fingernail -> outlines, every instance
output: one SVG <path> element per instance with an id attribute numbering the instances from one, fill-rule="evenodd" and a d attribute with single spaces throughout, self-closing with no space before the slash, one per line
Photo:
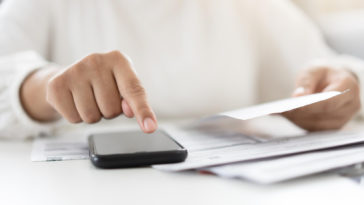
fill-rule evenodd
<path id="1" fill-rule="evenodd" d="M 299 87 L 296 89 L 295 90 L 293 93 L 293 96 L 297 96 L 302 95 L 306 92 L 305 91 L 304 87 Z"/>
<path id="2" fill-rule="evenodd" d="M 144 127 L 145 131 L 150 132 L 155 130 L 156 128 L 156 123 L 152 119 L 148 117 L 149 118 L 144 119 Z"/>

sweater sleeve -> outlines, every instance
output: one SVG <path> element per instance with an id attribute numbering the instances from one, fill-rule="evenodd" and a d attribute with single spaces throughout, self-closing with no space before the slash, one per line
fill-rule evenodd
<path id="1" fill-rule="evenodd" d="M 47 66 L 48 62 L 33 51 L 26 51 L 15 54 L 1 57 L 0 60 L 0 129 L 0 138 L 23 138 L 34 137 L 43 134 L 50 134 L 57 123 L 43 123 L 37 122 L 30 118 L 24 110 L 20 101 L 19 91 L 23 81 L 28 75 L 36 69 Z"/>
<path id="2" fill-rule="evenodd" d="M 19 91 L 23 81 L 28 75 L 37 69 L 47 66 L 49 64 L 44 58 L 49 55 L 48 46 L 48 41 L 50 26 L 50 8 L 47 0 L 10 0 L 3 3 L 0 8 L 0 138 L 22 138 L 33 137 L 44 133 L 49 133 L 53 130 L 54 124 L 42 124 L 31 119 L 24 110 L 21 103 L 19 95 Z"/>
<path id="3" fill-rule="evenodd" d="M 357 77 L 359 81 L 360 91 L 360 99 L 362 106 L 362 107 L 359 114 L 362 119 L 364 116 L 363 101 L 364 103 L 364 62 L 363 60 L 352 56 L 344 55 L 339 55 L 334 61 L 335 64 L 342 68 L 349 70 L 354 73 Z"/>

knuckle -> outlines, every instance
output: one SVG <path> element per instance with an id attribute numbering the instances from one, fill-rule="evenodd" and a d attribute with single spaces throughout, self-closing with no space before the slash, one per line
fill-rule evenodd
<path id="1" fill-rule="evenodd" d="M 115 51 L 112 51 L 106 54 L 112 59 L 110 60 L 116 64 L 120 65 L 121 69 L 122 68 L 130 67 L 131 66 L 131 62 L 129 58 L 118 50 L 113 50 Z"/>
<path id="2" fill-rule="evenodd" d="M 47 82 L 46 93 L 46 100 L 49 102 L 53 102 L 53 101 L 58 99 L 59 94 L 62 90 L 66 89 L 67 86 L 65 82 L 62 78 L 58 77 L 56 77 Z"/>
<path id="3" fill-rule="evenodd" d="M 339 81 L 341 85 L 350 86 L 353 90 L 355 86 L 356 88 L 355 83 L 355 82 L 351 76 L 341 76 L 341 80 L 339 76 L 338 82 Z"/>
<path id="4" fill-rule="evenodd" d="M 140 113 L 149 114 L 150 112 L 150 111 L 149 107 L 145 104 L 142 104 L 138 106 L 137 109 L 138 109 Z"/>
<path id="5" fill-rule="evenodd" d="M 88 68 L 86 64 L 82 60 L 75 65 L 67 69 L 65 75 L 71 79 L 71 83 L 73 78 L 78 80 L 85 76 L 85 75 L 87 72 Z"/>
<path id="6" fill-rule="evenodd" d="M 145 90 L 143 86 L 141 85 L 139 80 L 137 79 L 132 79 L 134 80 L 130 80 L 127 84 L 125 88 L 126 93 L 133 96 L 144 96 L 145 94 Z"/>
<path id="7" fill-rule="evenodd" d="M 92 54 L 88 56 L 87 56 L 76 64 L 67 70 L 67 73 L 74 77 L 81 78 L 79 77 L 88 76 L 94 74 L 98 75 L 100 70 L 102 70 L 103 66 L 102 65 L 102 55 L 100 54 Z"/>
<path id="8" fill-rule="evenodd" d="M 47 85 L 48 89 L 53 90 L 51 91 L 56 91 L 64 89 L 65 85 L 64 79 L 60 76 L 56 76 L 58 77 L 55 77 L 48 81 Z"/>
<path id="9" fill-rule="evenodd" d="M 149 107 L 145 104 L 142 104 L 137 107 L 137 111 L 140 115 L 144 117 L 151 116 L 152 114 Z"/>
<path id="10" fill-rule="evenodd" d="M 100 121 L 101 119 L 101 117 L 99 113 L 93 111 L 89 111 L 84 114 L 84 117 L 83 121 L 89 124 L 92 124 Z"/>
<path id="11" fill-rule="evenodd" d="M 114 118 L 120 115 L 122 111 L 121 112 L 121 107 L 113 107 L 111 108 L 105 109 L 102 113 L 104 117 L 104 118 L 109 119 Z"/>
<path id="12" fill-rule="evenodd" d="M 87 66 L 92 67 L 99 66 L 102 62 L 102 55 L 97 53 L 92 53 L 94 54 L 91 54 L 87 56 L 82 60 Z"/>
<path id="13" fill-rule="evenodd" d="M 116 50 L 112 51 L 106 54 L 111 58 L 112 58 L 116 60 L 124 60 L 125 58 L 125 57 L 119 50 Z"/>
<path id="14" fill-rule="evenodd" d="M 112 56 L 110 57 L 118 58 L 122 58 L 123 56 L 123 54 L 118 50 L 114 50 L 108 53 L 108 55 Z"/>
<path id="15" fill-rule="evenodd" d="M 71 116 L 73 117 L 69 117 L 67 120 L 71 123 L 75 123 L 74 124 L 82 122 L 82 119 L 78 116 Z"/>

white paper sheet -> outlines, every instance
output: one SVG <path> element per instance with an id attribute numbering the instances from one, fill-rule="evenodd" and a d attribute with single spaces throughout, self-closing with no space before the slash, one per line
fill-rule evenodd
<path id="1" fill-rule="evenodd" d="M 315 103 L 326 100 L 331 98 L 342 94 L 349 91 L 348 90 L 343 92 L 333 91 L 320 93 L 304 96 L 292 98 L 285 99 L 267 103 L 236 110 L 221 113 L 216 116 L 225 116 L 234 118 L 242 120 L 246 120 L 255 118 L 276 113 L 281 113 L 292 110 L 309 105 Z"/>
<path id="2" fill-rule="evenodd" d="M 361 145 L 349 146 L 327 150 L 323 150 L 307 153 L 270 159 L 239 163 L 215 167 L 204 169 L 205 171 L 209 171 L 223 177 L 234 178 L 240 178 L 259 183 L 265 184 L 274 183 L 307 175 L 321 172 L 355 164 L 364 161 L 364 146 L 362 143 Z"/>
<path id="3" fill-rule="evenodd" d="M 219 165 L 250 160 L 260 159 L 297 153 L 316 150 L 333 147 L 364 142 L 364 133 L 324 132 L 322 133 L 314 133 L 301 136 L 276 139 L 263 142 L 259 142 L 250 144 L 246 143 L 214 148 L 208 148 L 195 151 L 190 151 L 185 162 L 179 163 L 160 165 L 152 166 L 161 170 L 172 171 L 179 171 Z M 183 145 L 183 140 L 178 141 Z"/>
<path id="4" fill-rule="evenodd" d="M 33 148 L 31 158 L 32 161 L 55 161 L 72 160 L 89 159 L 89 152 L 88 145 L 86 141 L 79 140 L 61 139 L 56 139 L 52 138 L 46 139 L 40 138 L 35 140 L 33 144 Z"/>

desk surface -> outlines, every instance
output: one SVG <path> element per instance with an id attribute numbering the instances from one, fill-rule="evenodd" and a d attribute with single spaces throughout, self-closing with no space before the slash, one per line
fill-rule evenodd
<path id="1" fill-rule="evenodd" d="M 0 204 L 50 204 L 55 205 L 60 204 L 65 205 L 78 204 L 163 204 L 302 204 L 315 204 L 319 201 L 324 204 L 362 204 L 364 189 L 349 179 L 333 175 L 318 175 L 273 185 L 259 185 L 239 180 L 221 178 L 214 176 L 198 174 L 194 172 L 173 173 L 163 172 L 149 168 L 103 170 L 95 168 L 88 160 L 53 162 L 30 162 L 30 156 L 32 145 L 32 141 L 0 141 Z"/>

